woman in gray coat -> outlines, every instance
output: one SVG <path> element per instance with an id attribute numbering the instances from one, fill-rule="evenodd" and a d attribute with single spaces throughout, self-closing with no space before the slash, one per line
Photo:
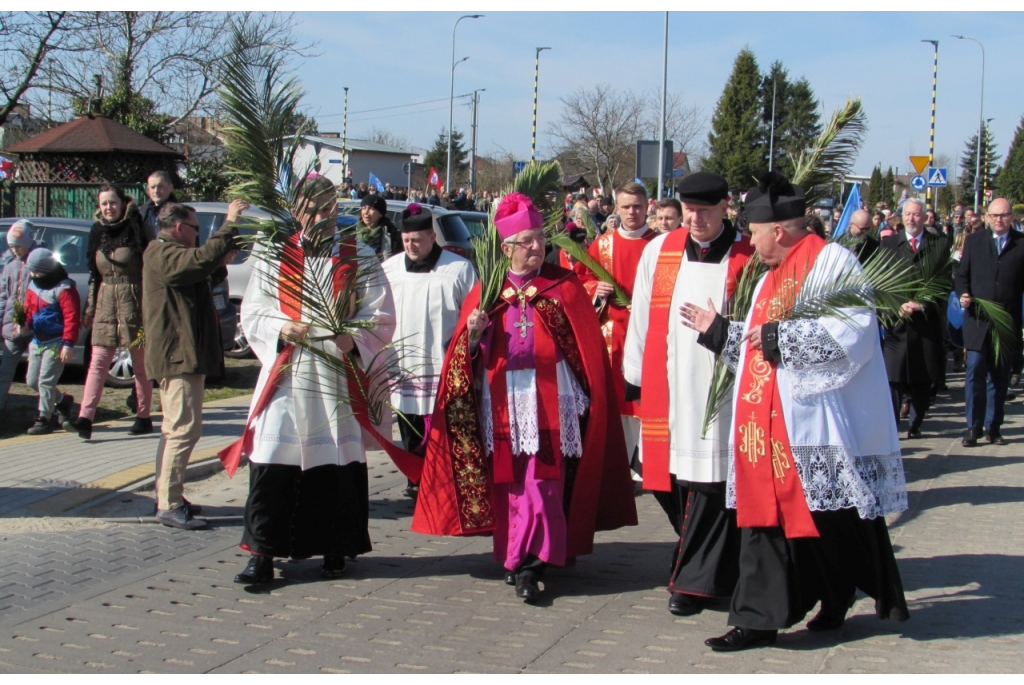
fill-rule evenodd
<path id="1" fill-rule="evenodd" d="M 83 439 L 91 438 L 92 424 L 111 362 L 118 348 L 129 348 L 132 359 L 138 403 L 136 420 L 129 430 L 131 435 L 141 435 L 153 432 L 150 410 L 152 398 L 152 386 L 145 372 L 144 353 L 144 337 L 141 302 L 142 292 L 142 257 L 148 241 L 140 212 L 132 199 L 119 189 L 105 184 L 100 188 L 95 222 L 90 233 L 87 258 L 90 275 L 89 292 L 82 325 L 91 328 L 91 357 L 78 419 L 64 423 L 65 430 L 78 433 Z"/>

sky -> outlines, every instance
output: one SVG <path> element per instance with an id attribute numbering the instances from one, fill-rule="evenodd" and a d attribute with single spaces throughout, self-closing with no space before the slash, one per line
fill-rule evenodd
<path id="1" fill-rule="evenodd" d="M 482 13 L 484 18 L 462 20 L 457 29 L 455 58 L 470 57 L 455 69 L 455 96 L 480 89 L 478 154 L 512 151 L 519 159 L 529 159 L 535 47 L 552 47 L 541 54 L 538 139 L 538 157 L 550 156 L 555 141 L 545 132 L 561 111 L 561 96 L 602 83 L 639 92 L 658 92 L 662 80 L 664 12 L 504 12 L 481 8 L 460 12 L 298 12 L 296 37 L 318 43 L 317 56 L 292 62 L 307 91 L 303 106 L 318 120 L 321 131 L 341 131 L 345 87 L 349 88 L 348 136 L 359 139 L 375 127 L 392 132 L 418 147 L 429 147 L 448 122 L 452 28 L 460 15 Z M 998 153 L 1004 157 L 1024 111 L 1024 94 L 1019 41 L 1024 32 L 1023 13 L 753 12 L 671 12 L 669 16 L 668 89 L 703 110 L 707 127 L 738 52 L 746 46 L 754 53 L 763 72 L 780 59 L 793 81 L 806 76 L 821 104 L 823 122 L 850 96 L 861 96 L 870 126 L 853 172 L 866 175 L 878 163 L 907 171 L 911 154 L 928 155 L 934 47 L 921 39 L 940 40 L 935 153 L 955 161 L 980 123 L 981 50 L 976 43 L 950 37 L 956 33 L 979 39 L 985 46 L 984 118 L 990 118 Z M 455 101 L 455 129 L 469 133 L 471 113 L 467 98 Z M 430 101 L 415 107 L 395 107 Z"/>

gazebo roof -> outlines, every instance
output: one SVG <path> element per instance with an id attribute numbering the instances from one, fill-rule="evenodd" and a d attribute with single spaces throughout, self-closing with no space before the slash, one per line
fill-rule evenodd
<path id="1" fill-rule="evenodd" d="M 24 154 L 43 153 L 81 154 L 86 153 L 130 153 L 156 155 L 181 156 L 176 151 L 149 138 L 120 123 L 99 115 L 86 115 L 72 121 L 10 146 L 7 152 Z"/>

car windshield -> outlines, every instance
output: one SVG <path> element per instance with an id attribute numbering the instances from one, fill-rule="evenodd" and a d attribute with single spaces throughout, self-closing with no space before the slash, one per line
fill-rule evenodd
<path id="1" fill-rule="evenodd" d="M 451 243 L 470 242 L 470 231 L 460 216 L 453 214 L 437 214 L 435 216 L 443 231 L 446 242 Z"/>
<path id="2" fill-rule="evenodd" d="M 204 244 L 214 232 L 220 229 L 226 218 L 226 214 L 211 212 L 197 212 L 196 216 L 200 226 L 200 244 Z M 232 264 L 240 264 L 246 262 L 251 245 L 248 241 L 239 241 L 239 251 Z M 255 229 L 245 227 L 244 223 L 247 218 L 243 216 L 239 227 L 239 234 L 243 236 L 250 236 L 255 234 Z"/>
<path id="3" fill-rule="evenodd" d="M 470 233 L 475 238 L 480 238 L 486 234 L 488 222 L 486 216 L 480 216 L 462 215 L 461 217 L 463 221 Z"/>

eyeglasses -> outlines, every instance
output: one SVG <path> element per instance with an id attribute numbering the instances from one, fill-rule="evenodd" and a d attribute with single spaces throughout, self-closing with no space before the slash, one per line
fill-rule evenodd
<path id="1" fill-rule="evenodd" d="M 997 219 L 1008 220 L 1012 218 L 1012 213 L 1007 213 L 997 214 L 989 213 L 988 216 L 993 219 Z"/>
<path id="2" fill-rule="evenodd" d="M 185 222 L 179 222 L 180 225 L 188 226 L 192 228 L 197 231 L 197 232 L 201 230 L 201 226 Z"/>
<path id="3" fill-rule="evenodd" d="M 519 241 L 514 241 L 510 242 L 515 246 L 520 247 L 525 249 L 534 245 L 540 245 L 545 244 L 546 240 L 545 236 L 541 236 L 530 239 Z"/>

